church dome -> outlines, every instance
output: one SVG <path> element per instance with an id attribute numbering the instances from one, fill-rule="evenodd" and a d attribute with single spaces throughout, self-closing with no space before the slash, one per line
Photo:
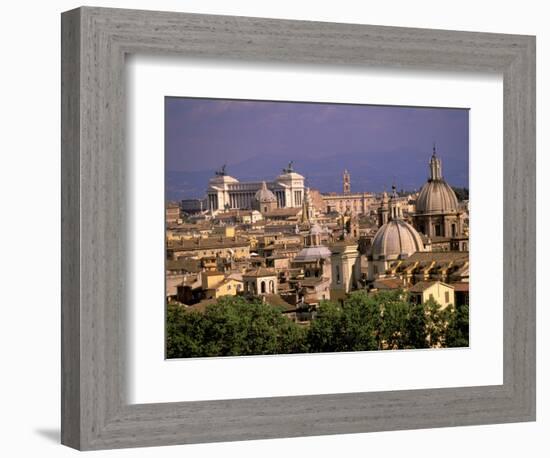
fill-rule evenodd
<path id="1" fill-rule="evenodd" d="M 416 252 L 424 251 L 423 243 L 420 235 L 410 224 L 401 219 L 393 219 L 379 228 L 372 242 L 371 253 L 373 260 L 384 259 L 400 259 L 405 258 Z"/>
<path id="2" fill-rule="evenodd" d="M 274 193 L 268 189 L 265 181 L 264 181 L 261 188 L 257 191 L 255 195 L 255 199 L 259 202 L 275 202 L 278 200 L 277 199 Z"/>
<path id="3" fill-rule="evenodd" d="M 322 259 L 330 258 L 332 253 L 327 247 L 323 245 L 317 246 L 311 246 L 303 248 L 294 258 L 293 261 L 295 263 L 299 263 L 310 262 Z"/>
<path id="4" fill-rule="evenodd" d="M 458 211 L 458 201 L 455 193 L 442 177 L 442 166 L 441 161 L 437 156 L 434 144 L 433 153 L 429 163 L 430 176 L 428 180 L 421 189 L 416 202 L 416 212 L 421 214 L 438 213 L 452 213 Z"/>
<path id="5" fill-rule="evenodd" d="M 424 184 L 418 196 L 416 203 L 416 213 L 450 213 L 458 211 L 458 201 L 455 193 L 449 185 L 443 180 L 430 180 Z"/>

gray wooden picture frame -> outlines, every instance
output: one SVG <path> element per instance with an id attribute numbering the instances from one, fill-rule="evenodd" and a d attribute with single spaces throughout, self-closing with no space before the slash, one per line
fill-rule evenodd
<path id="1" fill-rule="evenodd" d="M 535 420 L 535 37 L 527 36 L 328 23 L 85 7 L 62 13 L 62 443 L 81 450 L 303 436 L 525 421 Z M 503 75 L 504 97 L 504 300 L 503 385 L 487 386 L 172 403 L 132 405 L 127 403 L 125 357 L 126 313 L 126 228 L 125 55 L 139 53 L 299 63 L 496 72 Z"/>

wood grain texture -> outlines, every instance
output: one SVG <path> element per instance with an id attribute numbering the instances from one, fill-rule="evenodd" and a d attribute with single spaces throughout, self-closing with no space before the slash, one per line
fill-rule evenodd
<path id="1" fill-rule="evenodd" d="M 80 11 L 72 11 L 65 14 L 62 21 L 61 40 L 62 44 L 61 55 L 61 79 L 62 98 L 61 102 L 62 120 L 61 145 L 61 177 L 62 181 L 61 204 L 62 209 L 61 234 L 62 239 L 61 248 L 62 264 L 61 279 L 62 283 L 61 370 L 61 408 L 62 412 L 61 435 L 62 443 L 79 449 L 80 443 L 80 333 L 78 329 L 80 321 L 80 280 L 79 276 L 80 266 L 80 207 L 79 203 L 80 187 L 80 153 L 80 17 Z"/>
<path id="2" fill-rule="evenodd" d="M 62 15 L 62 168 L 63 172 L 62 217 L 62 367 L 62 443 L 81 450 L 268 438 L 527 421 L 535 419 L 535 38 L 526 36 L 250 18 L 85 7 Z M 126 235 L 126 168 L 124 56 L 130 53 L 174 55 L 189 57 L 244 60 L 301 65 L 377 66 L 503 73 L 504 81 L 504 385 L 493 386 L 401 391 L 137 405 L 129 405 L 126 399 L 125 341 L 127 301 Z"/>

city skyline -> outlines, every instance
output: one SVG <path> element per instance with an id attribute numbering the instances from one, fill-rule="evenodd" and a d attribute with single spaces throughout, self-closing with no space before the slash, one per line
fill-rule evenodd
<path id="1" fill-rule="evenodd" d="M 452 187 L 468 186 L 468 110 L 448 109 L 167 98 L 166 103 L 167 188 L 176 192 L 176 199 L 167 199 L 165 218 L 166 266 L 166 357 L 179 358 L 463 347 L 469 347 L 470 214 L 468 193 Z M 417 192 L 399 194 L 400 189 Z"/>
<path id="2" fill-rule="evenodd" d="M 389 189 L 393 183 L 400 189 L 413 190 L 421 188 L 428 174 L 428 163 L 433 143 L 437 145 L 438 155 L 445 161 L 443 175 L 452 186 L 468 187 L 468 113 L 468 109 L 405 107 L 288 102 L 182 98 L 166 97 L 166 191 L 167 199 L 204 198 L 205 185 L 216 169 L 227 163 L 227 172 L 240 180 L 253 181 L 269 180 L 277 176 L 288 162 L 293 160 L 295 168 L 306 177 L 306 185 L 325 193 L 342 191 L 342 171 L 347 168 L 351 174 L 352 192 L 378 192 Z"/>

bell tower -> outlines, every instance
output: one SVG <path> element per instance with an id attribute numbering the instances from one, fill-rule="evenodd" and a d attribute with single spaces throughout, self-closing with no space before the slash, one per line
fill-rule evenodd
<path id="1" fill-rule="evenodd" d="M 349 173 L 347 169 L 343 171 L 343 192 L 345 195 L 349 195 L 351 192 L 350 174 Z"/>

